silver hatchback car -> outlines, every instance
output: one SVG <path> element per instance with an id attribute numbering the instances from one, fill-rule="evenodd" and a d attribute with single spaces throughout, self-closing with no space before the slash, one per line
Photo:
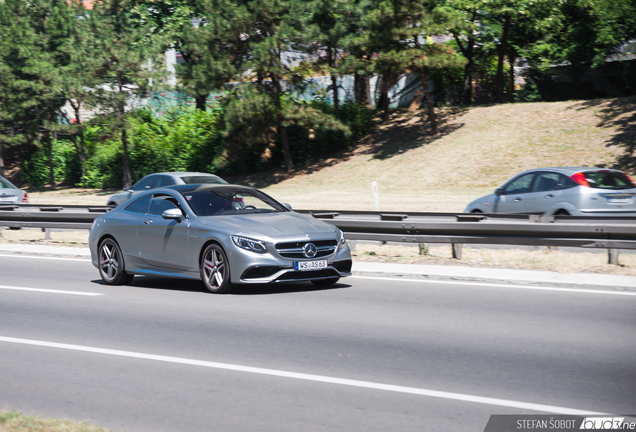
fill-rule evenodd
<path id="1" fill-rule="evenodd" d="M 506 182 L 492 194 L 479 198 L 469 204 L 463 212 L 472 213 L 520 214 L 588 216 L 636 216 L 636 184 L 623 172 L 618 170 L 583 167 L 555 167 L 553 168 L 538 168 L 525 171 L 514 176 Z"/>
<path id="2" fill-rule="evenodd" d="M 174 185 L 193 184 L 228 184 L 225 180 L 213 174 L 197 172 L 165 172 L 149 174 L 142 178 L 132 186 L 109 197 L 107 201 L 107 205 L 112 206 L 117 206 L 127 201 L 145 191 L 161 187 L 165 187 Z"/>

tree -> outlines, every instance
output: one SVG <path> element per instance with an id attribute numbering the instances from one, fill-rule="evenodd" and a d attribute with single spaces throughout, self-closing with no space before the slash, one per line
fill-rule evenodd
<path id="1" fill-rule="evenodd" d="M 5 133 L 0 139 L 4 144 L 21 140 L 17 136 L 22 135 L 22 141 L 33 142 L 45 141 L 48 151 L 50 182 L 51 189 L 55 189 L 55 181 L 53 171 L 51 136 L 59 131 L 58 114 L 65 101 L 61 89 L 63 67 L 68 64 L 69 59 L 62 48 L 74 25 L 75 18 L 72 14 L 66 1 L 62 0 L 37 0 L 26 2 L 15 0 L 6 0 L 0 4 L 0 38 L 1 42 L 0 59 L 2 70 L 0 85 L 0 101 Z"/>
<path id="2" fill-rule="evenodd" d="M 113 129 L 121 134 L 123 177 L 122 181 L 124 189 L 131 185 L 127 131 L 127 110 L 147 94 L 148 80 L 152 75 L 147 65 L 149 58 L 153 58 L 157 53 L 151 44 L 151 22 L 135 22 L 131 9 L 136 3 L 132 0 L 105 0 L 95 4 L 93 11 L 88 16 L 91 31 L 93 35 L 95 58 L 95 82 L 101 85 L 95 88 L 95 104 L 110 119 Z"/>

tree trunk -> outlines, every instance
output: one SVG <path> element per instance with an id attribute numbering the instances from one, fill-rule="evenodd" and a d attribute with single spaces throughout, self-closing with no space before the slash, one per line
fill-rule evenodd
<path id="1" fill-rule="evenodd" d="M 294 166 L 291 157 L 288 139 L 287 134 L 286 127 L 281 124 L 278 129 L 279 134 L 281 138 L 281 142 L 283 149 L 286 171 L 288 174 L 293 172 Z"/>
<path id="2" fill-rule="evenodd" d="M 380 85 L 380 97 L 378 101 L 378 109 L 383 111 L 382 117 L 383 121 L 387 121 L 389 118 L 389 110 L 390 100 L 388 94 L 390 90 L 395 84 L 398 80 L 396 78 L 387 74 L 382 74 L 382 79 Z"/>
<path id="3" fill-rule="evenodd" d="M 332 85 L 331 85 L 333 92 L 333 93 L 334 115 L 336 119 L 340 119 L 340 114 L 339 101 L 338 92 L 337 77 L 332 74 L 331 77 Z"/>
<path id="4" fill-rule="evenodd" d="M 77 102 L 77 105 L 71 103 L 75 116 L 75 123 L 77 126 L 78 133 L 80 140 L 80 144 L 78 149 L 76 145 L 76 150 L 78 157 L 80 161 L 81 173 L 81 178 L 83 182 L 86 175 L 86 151 L 85 138 L 83 134 L 82 120 L 81 119 L 80 112 L 81 102 Z M 73 134 L 73 142 L 75 146 L 75 137 Z"/>
<path id="5" fill-rule="evenodd" d="M 426 101 L 429 121 L 431 125 L 431 131 L 434 135 L 438 133 L 437 125 L 435 117 L 433 104 L 428 84 L 425 73 L 425 72 L 422 68 L 420 71 L 420 77 Z"/>
<path id="6" fill-rule="evenodd" d="M 514 65 L 516 58 L 515 54 L 515 50 L 511 47 L 509 56 L 510 72 L 510 94 L 509 101 L 512 103 L 516 102 L 515 101 L 515 70 Z"/>
<path id="7" fill-rule="evenodd" d="M 53 162 L 52 151 L 52 141 L 50 136 L 51 132 L 47 130 L 45 132 L 45 136 L 47 145 L 48 157 L 49 169 L 49 173 L 50 189 L 54 192 L 56 189 L 54 174 Z"/>
<path id="8" fill-rule="evenodd" d="M 354 78 L 354 90 L 356 103 L 367 106 L 368 107 L 372 107 L 373 105 L 370 92 L 370 79 L 369 74 L 365 72 L 364 74 L 355 73 Z"/>
<path id="9" fill-rule="evenodd" d="M 196 104 L 196 108 L 197 110 L 206 111 L 207 107 L 206 105 L 207 95 L 196 95 L 195 100 Z"/>
<path id="10" fill-rule="evenodd" d="M 464 80 L 462 90 L 462 103 L 469 106 L 472 102 L 472 89 L 473 91 L 472 83 L 474 68 L 474 49 L 475 41 L 472 33 L 469 34 L 466 46 L 462 45 L 462 41 L 457 34 L 458 33 L 453 32 L 453 36 L 463 55 L 468 61 L 464 69 Z M 473 11 L 471 22 L 475 23 L 477 16 L 477 12 Z"/>
<path id="11" fill-rule="evenodd" d="M 278 76 L 272 74 L 271 78 L 274 91 L 274 96 L 275 98 L 274 103 L 276 108 L 277 124 L 277 131 L 280 137 L 283 151 L 286 169 L 287 174 L 293 172 L 294 167 L 291 156 L 287 134 L 286 126 L 283 125 L 284 119 L 282 111 L 281 100 L 280 101 L 282 91 L 280 85 L 280 80 Z"/>
<path id="12" fill-rule="evenodd" d="M 129 163 L 129 161 L 127 135 L 126 125 L 124 124 L 122 131 L 121 139 L 122 143 L 122 154 L 123 176 L 123 189 L 130 187 L 132 185 L 131 178 Z"/>
<path id="13" fill-rule="evenodd" d="M 4 177 L 5 175 L 5 168 L 3 152 L 4 150 L 4 144 L 1 140 L 0 143 L 0 176 Z"/>
<path id="14" fill-rule="evenodd" d="M 508 40 L 509 32 L 511 24 L 511 17 L 507 15 L 504 19 L 503 33 L 501 38 L 501 42 L 498 48 L 498 63 L 496 79 L 496 99 L 495 99 L 497 103 L 504 103 L 504 72 L 503 74 L 504 59 L 507 52 L 508 44 Z"/>

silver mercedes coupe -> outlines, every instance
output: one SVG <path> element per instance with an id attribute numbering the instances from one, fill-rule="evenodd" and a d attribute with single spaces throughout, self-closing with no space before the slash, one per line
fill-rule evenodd
<path id="1" fill-rule="evenodd" d="M 93 265 L 97 267 L 104 282 L 112 285 L 129 283 L 135 275 L 167 276 L 202 280 L 206 290 L 215 293 L 229 293 L 235 285 L 270 283 L 288 281 L 309 281 L 317 285 L 332 285 L 342 277 L 350 276 L 352 263 L 350 251 L 342 231 L 332 225 L 312 217 L 292 211 L 289 205 L 280 203 L 255 188 L 224 184 L 182 185 L 154 189 L 141 194 L 130 201 L 95 219 L 90 232 L 89 243 Z"/>

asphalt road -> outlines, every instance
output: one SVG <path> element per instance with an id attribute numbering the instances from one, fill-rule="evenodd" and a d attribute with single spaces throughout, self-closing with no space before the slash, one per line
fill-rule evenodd
<path id="1" fill-rule="evenodd" d="M 388 278 L 349 277 L 332 289 L 316 289 L 311 283 L 243 288 L 233 295 L 204 294 L 198 282 L 138 277 L 127 287 L 104 286 L 89 261 L 0 256 L 0 408 L 89 422 L 120 431 L 483 431 L 491 414 L 636 413 L 636 293 L 565 291 Z"/>

